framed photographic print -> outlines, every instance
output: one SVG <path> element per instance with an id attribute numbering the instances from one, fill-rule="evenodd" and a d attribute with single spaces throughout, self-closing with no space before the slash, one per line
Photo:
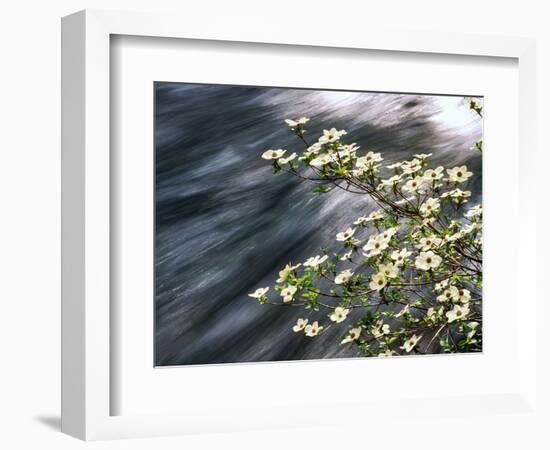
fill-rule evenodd
<path id="1" fill-rule="evenodd" d="M 529 175 L 534 165 L 534 44 L 529 39 L 348 31 L 329 37 L 318 31 L 308 35 L 229 26 L 207 32 L 197 24 L 164 15 L 87 11 L 63 18 L 63 431 L 86 440 L 350 423 L 357 421 L 439 415 L 467 421 L 473 411 L 491 417 L 508 411 L 526 418 L 536 414 L 536 356 L 526 334 L 533 326 L 526 311 L 536 307 L 537 290 L 520 282 L 529 269 L 520 263 L 535 252 L 534 236 L 510 243 L 509 230 L 519 228 L 519 217 L 534 218 Z M 349 390 L 358 380 L 377 388 Z M 505 245 L 510 259 L 498 257 Z"/>

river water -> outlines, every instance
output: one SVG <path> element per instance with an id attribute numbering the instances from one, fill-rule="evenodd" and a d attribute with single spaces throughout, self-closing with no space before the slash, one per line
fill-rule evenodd
<path id="1" fill-rule="evenodd" d="M 310 117 L 306 137 L 313 141 L 327 128 L 347 129 L 346 142 L 358 142 L 362 153 L 370 149 L 381 152 L 387 163 L 412 157 L 414 153 L 433 153 L 432 164 L 450 166 L 465 163 L 474 173 L 467 186 L 474 193 L 468 203 L 473 206 L 481 201 L 481 153 L 469 149 L 482 136 L 482 122 L 461 97 L 342 92 L 168 83 L 155 83 L 156 227 L 155 361 L 157 365 L 175 365 L 330 358 L 358 356 L 353 347 L 335 344 L 346 329 L 334 327 L 314 339 L 293 333 L 291 329 L 297 318 L 305 316 L 303 309 L 261 305 L 246 295 L 259 287 L 273 286 L 278 271 L 288 262 L 299 262 L 319 253 L 319 247 L 335 243 L 335 234 L 345 229 L 359 216 L 374 209 L 366 197 L 335 191 L 322 196 L 311 196 L 312 186 L 286 174 L 271 175 L 271 166 L 259 156 L 269 147 L 300 151 L 304 148 L 282 120 L 303 116 Z M 307 318 L 325 320 L 325 313 L 308 313 Z"/>

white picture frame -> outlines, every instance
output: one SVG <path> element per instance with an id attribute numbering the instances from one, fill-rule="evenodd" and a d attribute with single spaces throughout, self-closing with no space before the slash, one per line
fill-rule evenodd
<path id="1" fill-rule="evenodd" d="M 62 124 L 62 173 L 62 431 L 84 440 L 158 436 L 191 433 L 244 430 L 266 428 L 260 412 L 257 420 L 238 420 L 247 417 L 235 412 L 233 420 L 222 420 L 222 415 L 195 414 L 191 411 L 169 414 L 112 415 L 111 395 L 113 388 L 110 369 L 112 323 L 110 317 L 111 274 L 110 270 L 111 240 L 110 184 L 114 175 L 110 172 L 110 37 L 114 35 L 294 45 L 340 49 L 364 49 L 381 51 L 511 58 L 517 60 L 519 79 L 518 100 L 520 149 L 518 197 L 517 211 L 529 222 L 536 222 L 532 179 L 528 176 L 536 166 L 535 139 L 535 45 L 532 39 L 427 33 L 423 34 L 346 30 L 329 36 L 313 29 L 306 35 L 299 30 L 271 31 L 258 24 L 235 28 L 229 23 L 214 30 L 205 28 L 200 22 L 168 15 L 89 10 L 64 17 L 62 24 Z M 522 414 L 539 414 L 541 405 L 537 403 L 537 358 L 534 346 L 522 346 L 522 330 L 533 332 L 529 317 L 522 309 L 517 314 L 521 365 L 518 380 L 500 393 L 453 398 L 454 414 L 467 416 L 472 404 L 486 415 L 496 414 L 504 410 Z M 273 419 L 268 427 L 307 426 L 323 420 L 336 422 L 345 415 L 335 405 L 327 405 L 309 416 L 300 411 L 291 411 L 283 404 L 273 408 Z M 525 238 L 517 252 L 520 260 L 536 261 L 535 235 Z M 522 289 L 524 310 L 536 308 L 537 295 L 536 284 Z M 426 398 L 421 411 L 445 406 L 446 397 Z M 418 409 L 410 398 L 402 397 L 403 415 Z M 230 415 L 237 405 L 219 405 L 220 411 Z M 366 406 L 345 404 L 349 414 Z M 522 276 L 527 269 L 519 264 L 517 276 Z"/>

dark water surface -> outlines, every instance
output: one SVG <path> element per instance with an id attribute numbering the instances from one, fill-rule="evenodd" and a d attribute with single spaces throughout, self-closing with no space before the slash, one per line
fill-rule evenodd
<path id="1" fill-rule="evenodd" d="M 267 148 L 281 148 L 301 152 L 303 147 L 282 120 L 303 116 L 310 117 L 307 135 L 312 142 L 327 128 L 347 129 L 346 143 L 357 142 L 361 147 L 359 155 L 371 149 L 382 152 L 386 164 L 411 157 L 415 153 L 434 153 L 431 163 L 449 166 L 464 163 L 475 173 L 466 187 L 474 192 L 468 203 L 472 206 L 481 201 L 481 154 L 468 149 L 482 136 L 482 122 L 467 106 L 462 97 L 336 92 L 267 88 L 162 83 L 155 83 L 156 107 L 156 289 L 155 308 L 156 314 L 155 359 L 157 365 L 173 365 L 328 358 L 358 356 L 352 346 L 340 346 L 335 343 L 345 329 L 336 327 L 313 339 L 291 330 L 297 318 L 305 316 L 303 309 L 261 305 L 246 295 L 259 287 L 272 286 L 280 269 L 288 262 L 300 262 L 318 253 L 321 246 L 335 243 L 335 234 L 351 225 L 354 219 L 374 209 L 366 197 L 334 191 L 322 196 L 311 196 L 312 187 L 285 173 L 272 177 L 270 164 L 259 156 Z M 307 313 L 310 320 L 315 320 L 315 314 Z"/>

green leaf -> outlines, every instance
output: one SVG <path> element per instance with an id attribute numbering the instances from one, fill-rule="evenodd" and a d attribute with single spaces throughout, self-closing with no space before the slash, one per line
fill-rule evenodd
<path id="1" fill-rule="evenodd" d="M 320 195 L 328 192 L 332 190 L 332 188 L 327 184 L 319 184 L 311 193 L 314 195 Z"/>

